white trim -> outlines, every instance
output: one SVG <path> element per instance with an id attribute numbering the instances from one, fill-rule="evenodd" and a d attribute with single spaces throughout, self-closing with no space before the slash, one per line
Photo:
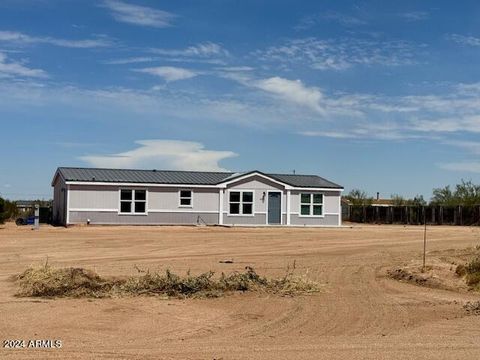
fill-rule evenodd
<path id="1" fill-rule="evenodd" d="M 178 207 L 181 208 L 193 208 L 193 190 L 189 188 L 179 188 L 178 193 Z M 181 191 L 190 191 L 190 205 L 182 205 L 181 202 L 182 197 L 181 196 Z M 182 198 L 186 199 L 189 197 L 184 197 Z"/>
<path id="2" fill-rule="evenodd" d="M 337 213 L 327 213 L 327 212 L 325 213 L 321 216 L 318 215 L 314 216 L 300 215 L 300 213 L 298 212 L 292 212 L 289 214 L 294 215 L 296 215 L 300 217 L 325 217 L 326 215 L 331 216 L 335 216 L 340 215 Z"/>
<path id="3" fill-rule="evenodd" d="M 148 200 L 148 193 L 149 193 L 148 189 L 139 187 L 140 188 L 132 188 L 120 187 L 118 190 L 118 215 L 148 215 L 149 210 L 148 205 L 149 201 Z M 121 209 L 121 191 L 124 190 L 128 190 L 132 191 L 132 198 L 130 201 L 131 207 L 131 211 L 129 212 L 122 212 Z M 137 190 L 141 191 L 142 190 L 146 191 L 145 192 L 145 212 L 141 213 L 137 212 L 135 212 L 135 201 L 136 203 L 135 195 Z M 143 202 L 143 200 L 139 200 L 139 202 Z"/>
<path id="4" fill-rule="evenodd" d="M 96 208 L 98 209 L 92 208 L 73 208 L 69 210 L 72 212 L 117 212 L 120 210 L 116 209 L 102 209 Z"/>
<path id="5" fill-rule="evenodd" d="M 266 225 L 283 225 L 283 216 L 282 212 L 283 200 L 283 191 L 279 190 L 267 190 L 266 210 Z M 269 203 L 269 194 L 270 192 L 275 193 L 280 193 L 280 223 L 278 224 L 270 224 L 268 221 L 268 213 L 269 207 L 268 209 Z"/>
<path id="6" fill-rule="evenodd" d="M 219 213 L 216 211 L 208 211 L 181 209 L 149 209 L 148 213 Z M 105 209 L 85 208 L 73 208 L 75 209 L 70 209 L 70 212 L 111 212 L 118 213 L 118 209 Z M 149 214 L 141 213 L 123 213 L 120 215 L 147 215 Z"/>
<path id="7" fill-rule="evenodd" d="M 219 212 L 218 210 L 219 216 L 219 222 L 218 220 L 219 225 L 223 225 L 223 215 L 224 197 L 224 189 L 219 189 Z"/>
<path id="8" fill-rule="evenodd" d="M 335 192 L 335 191 L 339 192 L 343 192 L 344 190 L 343 188 L 339 189 L 340 188 L 313 188 L 305 187 L 307 188 L 301 187 L 293 187 L 290 189 L 297 191 L 330 191 Z"/>
<path id="9" fill-rule="evenodd" d="M 291 190 L 289 189 L 287 189 L 286 202 L 286 225 L 290 225 L 291 223 Z"/>
<path id="10" fill-rule="evenodd" d="M 342 222 L 342 209 L 341 200 L 341 196 L 339 196 L 338 199 L 338 207 L 339 205 L 338 212 L 339 212 L 338 217 L 338 226 L 341 226 Z"/>
<path id="11" fill-rule="evenodd" d="M 215 214 L 219 212 L 217 211 L 212 211 L 204 210 L 206 211 L 198 210 L 189 210 L 189 208 L 183 208 L 179 209 L 151 209 L 150 208 L 149 213 L 215 213 Z"/>
<path id="12" fill-rule="evenodd" d="M 227 192 L 227 216 L 233 216 L 250 217 L 254 217 L 256 213 L 255 210 L 255 190 L 245 189 L 229 189 Z M 240 194 L 239 211 L 241 212 L 238 214 L 231 214 L 230 211 L 230 193 L 233 192 L 239 192 Z M 252 214 L 243 214 L 243 193 L 246 192 L 252 192 Z M 249 204 L 249 202 L 246 203 Z"/>
<path id="13" fill-rule="evenodd" d="M 261 173 L 255 171 L 241 176 L 239 176 L 230 180 L 226 179 L 227 180 L 217 185 L 220 186 L 225 187 L 228 185 L 242 180 L 247 179 L 254 176 L 258 176 L 285 187 L 285 189 L 293 187 L 285 183 L 279 181 Z"/>
<path id="14" fill-rule="evenodd" d="M 70 185 L 67 184 L 66 187 L 66 198 L 67 196 L 66 203 L 66 215 L 65 224 L 68 225 L 69 223 L 70 218 L 69 214 L 70 208 L 70 197 L 69 195 Z"/>
<path id="15" fill-rule="evenodd" d="M 133 187 L 137 187 L 143 189 L 146 187 L 168 187 L 181 188 L 185 187 L 192 188 L 218 188 L 221 186 L 215 185 L 200 185 L 178 184 L 168 184 L 146 183 L 132 183 L 110 182 L 93 182 L 71 181 L 67 181 L 66 184 L 79 185 L 105 186 L 112 186 Z"/>

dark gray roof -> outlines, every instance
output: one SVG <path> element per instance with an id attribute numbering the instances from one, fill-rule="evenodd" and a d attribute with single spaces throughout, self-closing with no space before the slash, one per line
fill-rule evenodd
<path id="1" fill-rule="evenodd" d="M 57 171 L 66 181 L 95 182 L 130 183 L 170 184 L 193 185 L 216 185 L 229 180 L 251 173 L 257 172 L 283 183 L 296 187 L 304 187 L 342 189 L 340 185 L 336 184 L 316 175 L 273 174 L 267 174 L 255 171 L 244 173 L 220 172 L 188 171 L 154 170 L 109 169 L 93 168 L 81 168 L 59 167 Z"/>

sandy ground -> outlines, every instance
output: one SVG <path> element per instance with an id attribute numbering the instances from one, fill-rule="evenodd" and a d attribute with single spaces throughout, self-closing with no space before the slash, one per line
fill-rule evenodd
<path id="1" fill-rule="evenodd" d="M 1 359 L 344 359 L 480 359 L 480 316 L 468 316 L 462 308 L 464 302 L 480 299 L 480 294 L 426 288 L 386 278 L 386 270 L 421 258 L 423 228 L 410 226 L 365 226 L 341 229 L 144 227 L 84 227 L 62 228 L 42 227 L 37 233 L 28 227 L 18 228 L 10 224 L 0 230 L 0 339 L 60 339 L 64 343 L 62 349 L 0 349 Z M 49 263 L 58 266 L 80 266 L 94 269 L 101 275 L 126 275 L 135 273 L 134 265 L 156 269 L 170 268 L 178 272 L 224 271 L 241 270 L 247 265 L 253 266 L 259 273 L 271 276 L 283 275 L 287 265 L 296 261 L 298 274 L 308 271 L 309 277 L 323 284 L 321 292 L 310 296 L 288 298 L 250 293 L 234 295 L 218 299 L 163 300 L 149 297 L 102 299 L 34 299 L 13 297 L 16 289 L 10 278 L 32 264 L 43 264 L 48 256 Z M 428 230 L 428 248 L 431 253 L 480 244 L 480 229 L 463 227 L 433 227 Z M 220 264 L 219 260 L 234 258 L 234 264 Z"/>

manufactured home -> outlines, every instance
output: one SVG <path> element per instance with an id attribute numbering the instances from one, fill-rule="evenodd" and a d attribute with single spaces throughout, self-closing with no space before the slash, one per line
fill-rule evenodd
<path id="1" fill-rule="evenodd" d="M 52 181 L 54 192 L 53 215 L 54 223 L 67 226 L 74 224 L 147 225 L 235 225 L 258 226 L 278 225 L 295 226 L 341 226 L 341 186 L 316 175 L 280 174 L 268 174 L 258 171 L 242 173 L 190 171 L 140 170 L 59 167 L 56 172 Z"/>

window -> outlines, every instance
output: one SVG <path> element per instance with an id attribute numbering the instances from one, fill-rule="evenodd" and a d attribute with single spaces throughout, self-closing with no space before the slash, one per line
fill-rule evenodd
<path id="1" fill-rule="evenodd" d="M 300 196 L 300 216 L 323 216 L 323 194 L 313 193 L 301 193 Z"/>
<path id="2" fill-rule="evenodd" d="M 234 215 L 253 215 L 253 191 L 231 191 L 229 194 L 229 214 Z"/>
<path id="3" fill-rule="evenodd" d="M 180 190 L 179 195 L 179 206 L 182 207 L 192 207 L 192 191 L 188 190 Z"/>
<path id="4" fill-rule="evenodd" d="M 120 192 L 120 213 L 129 214 L 146 214 L 146 190 L 121 189 Z"/>

